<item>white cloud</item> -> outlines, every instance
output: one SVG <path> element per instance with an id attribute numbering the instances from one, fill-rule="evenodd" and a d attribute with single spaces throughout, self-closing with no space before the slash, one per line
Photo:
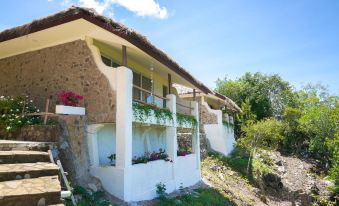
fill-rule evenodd
<path id="1" fill-rule="evenodd" d="M 111 2 L 122 6 L 131 11 L 135 13 L 139 16 L 153 16 L 162 19 L 166 18 L 168 14 L 167 11 L 168 10 L 164 7 L 161 7 L 158 3 L 153 0 L 111 0 Z"/>
<path id="2" fill-rule="evenodd" d="M 101 2 L 94 0 L 79 0 L 79 5 L 84 7 L 93 8 L 100 14 L 101 14 L 110 7 L 110 2 L 107 0 Z"/>
<path id="3" fill-rule="evenodd" d="M 113 15 L 111 7 L 115 5 L 121 6 L 134 13 L 138 16 L 149 16 L 161 19 L 167 18 L 168 14 L 167 10 L 165 7 L 161 7 L 155 0 L 62 0 L 61 6 L 67 7 L 71 5 L 76 5 L 90 8 L 94 8 L 99 14 L 104 14 L 102 13 L 108 12 L 108 15 Z"/>

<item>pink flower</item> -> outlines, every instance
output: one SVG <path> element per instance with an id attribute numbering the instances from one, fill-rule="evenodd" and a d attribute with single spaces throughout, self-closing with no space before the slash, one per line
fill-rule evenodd
<path id="1" fill-rule="evenodd" d="M 84 97 L 73 92 L 69 91 L 61 91 L 56 95 L 58 95 L 58 99 L 59 103 L 60 103 L 66 106 L 78 106 L 80 102 L 81 101 L 85 98 Z"/>

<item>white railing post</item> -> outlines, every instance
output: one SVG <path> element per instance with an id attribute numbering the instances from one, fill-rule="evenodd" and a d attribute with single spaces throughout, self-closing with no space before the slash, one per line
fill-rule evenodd
<path id="1" fill-rule="evenodd" d="M 116 91 L 117 96 L 116 101 L 116 168 L 122 172 L 121 174 L 123 179 L 123 199 L 128 202 L 131 198 L 132 188 L 131 172 L 132 168 L 132 121 L 133 117 L 132 102 L 132 85 L 133 75 L 131 70 L 126 67 L 121 66 L 117 68 Z"/>
<path id="2" fill-rule="evenodd" d="M 196 128 L 194 128 L 195 132 L 195 134 L 192 134 L 192 149 L 193 151 L 196 155 L 197 159 L 197 168 L 200 171 L 200 133 L 199 128 L 200 124 L 199 119 L 199 106 L 198 102 L 194 101 L 191 102 L 191 107 L 193 108 L 191 114 L 196 118 L 197 122 Z M 199 171 L 199 175 L 200 173 Z"/>
<path id="3" fill-rule="evenodd" d="M 167 97 L 166 107 L 173 113 L 173 126 L 169 127 L 166 127 L 166 147 L 167 147 L 166 151 L 169 156 L 170 159 L 173 160 L 174 164 L 176 162 L 177 154 L 177 131 L 176 126 L 177 128 L 176 113 L 176 96 L 173 94 L 169 94 L 165 97 Z"/>

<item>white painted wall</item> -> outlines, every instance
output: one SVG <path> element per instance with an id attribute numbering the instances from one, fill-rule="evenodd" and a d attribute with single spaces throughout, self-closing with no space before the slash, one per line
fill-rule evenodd
<path id="1" fill-rule="evenodd" d="M 116 131 L 115 124 L 105 124 L 99 131 L 98 129 L 97 139 L 98 149 L 99 165 L 103 166 L 105 165 L 109 165 L 110 161 L 107 157 L 111 155 L 112 154 L 116 154 Z"/>
<path id="2" fill-rule="evenodd" d="M 132 74 L 131 70 L 125 67 L 119 67 L 114 70 L 107 70 L 106 66 L 99 62 L 102 71 L 109 79 L 112 87 L 116 92 L 117 96 L 116 125 L 108 124 L 98 124 L 88 125 L 87 132 L 87 138 L 91 163 L 90 169 L 90 173 L 94 176 L 100 179 L 105 190 L 111 194 L 125 201 L 139 201 L 152 199 L 156 197 L 156 184 L 161 182 L 166 184 L 167 192 L 172 192 L 180 187 L 182 182 L 184 187 L 192 185 L 200 181 L 200 155 L 199 126 L 197 129 L 197 133 L 193 140 L 193 144 L 194 154 L 181 157 L 177 157 L 177 139 L 176 130 L 177 124 L 175 118 L 171 124 L 165 123 L 160 127 L 158 123 L 151 117 L 149 121 L 144 126 L 149 123 L 149 129 L 136 127 L 137 122 L 133 119 L 132 102 Z M 166 146 L 167 153 L 173 162 L 166 162 L 163 160 L 153 161 L 146 164 L 140 164 L 132 165 L 132 159 L 133 155 L 138 156 L 142 155 L 146 150 L 153 151 Z M 168 97 L 167 108 L 176 115 L 176 96 L 171 93 Z M 102 166 L 109 162 L 107 156 L 112 152 L 116 152 L 116 166 Z M 191 114 L 195 116 L 198 121 L 198 106 L 197 102 L 189 102 L 194 109 Z M 92 45 L 89 39 L 88 43 L 95 56 L 96 64 L 99 60 L 98 50 Z"/>
<path id="3" fill-rule="evenodd" d="M 135 201 L 147 200 L 152 199 L 156 197 L 156 184 L 161 183 L 166 184 L 167 192 L 171 192 L 176 189 L 175 184 L 175 177 L 173 172 L 174 164 L 168 161 L 160 160 L 152 161 L 145 164 L 136 164 L 132 166 L 132 176 L 131 174 L 133 185 L 133 189 L 130 191 L 132 195 L 132 200 Z"/>
<path id="4" fill-rule="evenodd" d="M 152 153 L 153 151 L 158 152 L 160 148 L 161 149 L 166 149 L 166 127 L 156 127 L 152 125 L 146 125 L 134 124 L 133 127 L 133 138 L 132 142 L 133 146 L 132 153 L 133 157 L 138 157 L 144 155 L 146 151 L 147 152 Z"/>
<path id="5" fill-rule="evenodd" d="M 208 112 L 216 115 L 217 117 L 217 124 L 205 124 L 204 127 L 207 139 L 208 139 L 212 150 L 219 152 L 227 156 L 228 155 L 233 151 L 234 147 L 235 140 L 233 128 L 227 128 L 223 123 L 223 115 L 221 110 L 212 110 L 206 102 L 202 102 L 202 106 L 206 107 Z"/>
<path id="6" fill-rule="evenodd" d="M 176 178 L 176 188 L 178 188 L 182 185 L 184 187 L 186 187 L 191 186 L 195 184 L 201 179 L 200 176 L 200 168 L 196 161 L 197 157 L 197 154 L 188 154 L 190 155 L 183 156 L 179 156 L 177 157 L 176 170 L 176 174 L 175 172 Z"/>

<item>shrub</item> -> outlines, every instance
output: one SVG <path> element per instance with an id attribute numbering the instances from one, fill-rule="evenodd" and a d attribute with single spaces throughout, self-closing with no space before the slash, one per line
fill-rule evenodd
<path id="1" fill-rule="evenodd" d="M 309 141 L 308 145 L 310 154 L 315 158 L 321 160 L 326 167 L 330 166 L 334 159 L 338 160 L 337 156 L 339 151 L 338 147 L 339 125 L 339 108 L 334 107 L 318 106 L 313 106 L 305 110 L 299 120 L 299 129 L 305 133 L 308 137 Z"/>
<path id="2" fill-rule="evenodd" d="M 238 146 L 247 150 L 252 147 L 256 147 L 256 146 L 260 148 L 272 150 L 273 149 L 277 149 L 277 148 L 279 144 L 283 139 L 284 124 L 279 121 L 274 119 L 264 119 L 266 120 L 259 121 L 255 123 L 250 123 L 243 128 L 244 133 L 243 137 L 239 139 L 238 144 Z"/>
<path id="3" fill-rule="evenodd" d="M 28 97 L 19 97 L 1 96 L 0 99 L 0 128 L 4 129 L 8 132 L 12 132 L 16 130 L 18 128 L 24 125 L 28 125 L 37 124 L 41 123 L 41 119 L 40 117 L 32 116 L 28 116 L 24 114 L 29 113 L 40 112 L 34 104 L 32 99 L 31 101 Z"/>

